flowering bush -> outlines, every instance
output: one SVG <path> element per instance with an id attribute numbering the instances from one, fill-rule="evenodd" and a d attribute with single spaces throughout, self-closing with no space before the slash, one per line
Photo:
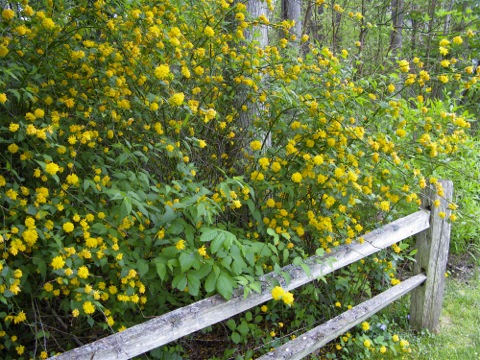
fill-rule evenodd
<path id="1" fill-rule="evenodd" d="M 0 203 L 3 219 L 0 230 L 0 298 L 6 310 L 0 313 L 0 352 L 5 359 L 24 355 L 46 357 L 58 350 L 76 346 L 85 319 L 95 330 L 92 336 L 121 330 L 150 316 L 162 313 L 215 292 L 229 299 L 234 288 L 242 284 L 247 292 L 261 289 L 255 277 L 320 250 L 329 252 L 336 246 L 353 242 L 362 233 L 377 226 L 379 216 L 386 220 L 419 203 L 418 191 L 425 186 L 429 171 L 412 156 L 438 160 L 455 155 L 467 137 L 468 118 L 449 111 L 448 104 L 429 99 L 429 84 L 435 80 L 417 62 L 399 61 L 398 72 L 407 73 L 406 81 L 395 75 L 355 81 L 347 50 L 340 56 L 328 49 L 312 46 L 304 59 L 288 50 L 290 22 L 269 24 L 285 36 L 276 44 L 263 48 L 245 39 L 244 30 L 269 21 L 265 17 L 250 19 L 244 3 L 198 1 L 194 3 L 145 1 L 117 7 L 104 1 L 52 2 L 30 5 L 25 1 L 12 1 L 1 12 L 0 63 L 0 141 L 2 148 L 0 168 Z M 394 96 L 398 85 L 418 90 L 418 98 L 406 100 Z M 467 81 L 453 73 L 445 76 L 463 86 L 476 86 L 477 73 Z M 292 293 L 275 294 L 290 306 L 294 302 Z M 59 340 L 55 332 L 59 327 L 71 335 Z"/>

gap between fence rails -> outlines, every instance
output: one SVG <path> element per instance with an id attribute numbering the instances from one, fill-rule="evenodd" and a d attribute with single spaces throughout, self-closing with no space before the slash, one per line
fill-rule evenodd
<path id="1" fill-rule="evenodd" d="M 299 266 L 289 265 L 281 269 L 280 274 L 272 272 L 261 277 L 262 287 L 261 293 L 252 293 L 244 300 L 242 288 L 236 290 L 232 298 L 228 302 L 218 295 L 201 300 L 115 334 L 50 358 L 57 360 L 93 360 L 128 359 L 169 343 L 182 337 L 231 317 L 272 299 L 270 292 L 272 286 L 276 283 L 280 283 L 285 290 L 289 291 L 388 247 L 400 241 L 429 228 L 430 211 L 426 210 L 421 210 L 374 230 L 363 236 L 365 240 L 363 244 L 356 243 L 342 246 L 323 256 L 313 256 L 304 261 L 310 270 L 310 276 Z M 285 283 L 282 272 L 287 272 L 291 279 L 289 283 Z"/>
<path id="2" fill-rule="evenodd" d="M 299 360 L 330 342 L 345 332 L 373 315 L 404 295 L 408 293 L 425 282 L 426 278 L 425 274 L 419 274 L 410 278 L 370 299 L 335 317 L 268 353 L 256 359 L 259 360 L 278 360 L 282 359 L 295 360 Z"/>

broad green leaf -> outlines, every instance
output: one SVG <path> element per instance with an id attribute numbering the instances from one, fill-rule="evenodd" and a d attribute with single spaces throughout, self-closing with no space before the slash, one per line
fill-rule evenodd
<path id="1" fill-rule="evenodd" d="M 141 277 L 142 277 L 147 274 L 149 269 L 149 265 L 147 261 L 143 259 L 139 259 L 136 263 L 138 271 L 138 275 Z"/>
<path id="2" fill-rule="evenodd" d="M 156 262 L 156 270 L 158 275 L 162 281 L 164 280 L 167 273 L 166 267 L 165 264 Z"/>
<path id="3" fill-rule="evenodd" d="M 200 286 L 200 280 L 196 273 L 194 272 L 189 272 L 187 275 L 187 284 L 189 293 L 193 296 L 197 296 L 199 294 Z"/>
<path id="4" fill-rule="evenodd" d="M 179 259 L 181 271 L 183 273 L 190 269 L 191 268 L 193 263 L 195 260 L 195 255 L 194 253 L 190 253 L 182 252 L 180 255 Z"/>
<path id="5" fill-rule="evenodd" d="M 187 285 L 187 279 L 186 275 L 182 273 L 175 276 L 172 281 L 172 287 L 173 287 L 181 291 L 184 291 Z"/>
<path id="6" fill-rule="evenodd" d="M 227 301 L 231 298 L 233 291 L 234 280 L 222 273 L 217 280 L 216 284 L 216 288 L 220 295 L 222 295 Z"/>
<path id="7" fill-rule="evenodd" d="M 239 333 L 238 333 L 234 331 L 231 336 L 231 340 L 236 344 L 240 343 L 242 340 L 242 338 Z"/>
<path id="8" fill-rule="evenodd" d="M 219 276 L 215 271 L 212 271 L 208 276 L 206 279 L 204 286 L 204 287 L 208 294 L 209 293 L 213 292 L 215 289 L 217 280 Z"/>

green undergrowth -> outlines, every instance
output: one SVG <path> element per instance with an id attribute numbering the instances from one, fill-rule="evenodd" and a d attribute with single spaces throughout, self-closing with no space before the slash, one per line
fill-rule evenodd
<path id="1" fill-rule="evenodd" d="M 445 359 L 452 360 L 472 360 L 480 358 L 480 280 L 477 268 L 474 278 L 469 280 L 452 278 L 447 281 L 443 309 L 437 333 L 433 333 L 424 330 L 416 335 L 405 327 L 401 336 L 407 339 L 410 343 L 412 352 L 408 354 L 395 355 L 391 354 L 375 355 L 374 359 L 382 360 L 396 359 L 441 360 Z M 401 303 L 408 307 L 409 299 L 403 299 Z"/>

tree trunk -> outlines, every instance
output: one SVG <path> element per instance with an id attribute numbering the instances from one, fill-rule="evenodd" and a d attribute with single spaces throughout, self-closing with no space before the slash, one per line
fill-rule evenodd
<path id="1" fill-rule="evenodd" d="M 301 0 L 282 0 L 282 20 L 293 20 L 295 24 L 290 30 L 291 33 L 296 36 L 297 40 L 301 39 L 303 28 L 302 30 L 301 11 Z"/>
<path id="2" fill-rule="evenodd" d="M 403 38 L 402 29 L 403 31 L 404 9 L 404 0 L 392 0 L 391 6 L 392 8 L 392 26 L 393 28 L 391 32 L 390 39 L 390 44 L 389 51 L 392 57 L 395 57 L 402 48 Z"/>
<path id="3" fill-rule="evenodd" d="M 445 36 L 448 35 L 450 29 L 450 25 L 451 19 L 452 17 L 450 13 L 446 15 L 444 25 L 443 33 Z M 449 12 L 451 12 L 454 4 L 454 0 L 450 0 L 447 10 Z"/>
<path id="4" fill-rule="evenodd" d="M 250 151 L 247 145 L 251 140 L 253 134 L 248 133 L 250 126 L 254 120 L 259 118 L 263 109 L 263 106 L 257 102 L 253 102 L 248 98 L 245 95 L 239 94 L 238 99 L 240 100 L 241 104 L 237 104 L 237 108 L 241 108 L 242 105 L 246 105 L 248 107 L 247 111 L 240 111 L 240 123 L 246 137 L 243 140 L 243 147 L 246 151 Z M 256 42 L 258 47 L 264 49 L 268 44 L 268 28 L 265 24 L 260 24 L 245 30 L 245 37 L 247 42 Z M 260 16 L 265 15 L 268 19 L 269 11 L 266 1 L 258 0 L 249 0 L 247 3 L 247 12 L 250 19 L 256 19 Z M 261 133 L 264 143 L 264 150 L 271 146 L 271 137 L 269 133 Z"/>

